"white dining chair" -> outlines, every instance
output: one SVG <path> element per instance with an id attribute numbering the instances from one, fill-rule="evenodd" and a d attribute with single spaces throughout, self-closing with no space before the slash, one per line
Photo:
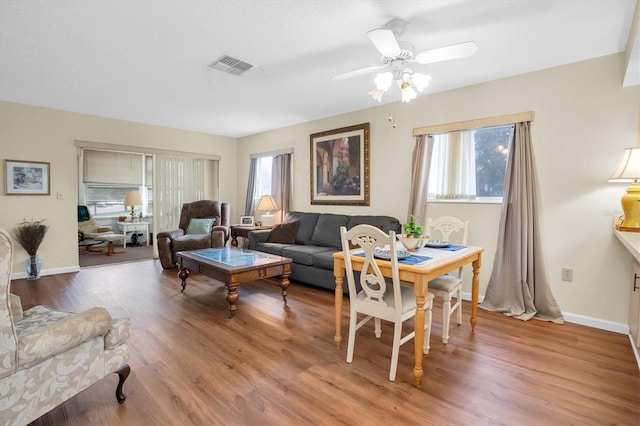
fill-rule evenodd
<path id="1" fill-rule="evenodd" d="M 428 288 L 429 292 L 443 299 L 442 312 L 443 317 L 442 326 L 442 340 L 444 344 L 448 343 L 451 316 L 456 313 L 456 321 L 458 325 L 462 324 L 462 266 L 457 271 L 439 277 L 428 282 Z M 457 218 L 449 216 L 445 216 L 435 219 L 427 218 L 426 232 L 430 238 L 434 238 L 433 231 L 438 231 L 441 241 L 451 241 L 451 234 L 461 232 L 463 233 L 460 241 L 462 245 L 466 245 L 468 239 L 469 221 L 463 221 Z M 454 295 L 456 299 L 455 305 L 450 304 Z"/>
<path id="2" fill-rule="evenodd" d="M 404 321 L 415 316 L 416 310 L 415 296 L 412 288 L 400 286 L 395 232 L 385 233 L 376 227 L 368 225 L 358 225 L 347 231 L 345 227 L 340 227 L 342 248 L 344 253 L 345 265 L 350 301 L 350 314 L 348 344 L 346 362 L 353 362 L 356 331 L 374 317 L 374 330 L 377 338 L 381 338 L 381 319 L 394 323 L 394 331 L 389 381 L 395 381 L 400 346 L 415 337 L 415 330 L 402 337 L 402 325 Z M 423 353 L 427 355 L 429 348 L 433 294 L 428 293 L 425 302 L 425 320 Z M 362 289 L 357 291 L 356 280 L 350 255 L 350 247 L 364 251 L 364 263 L 359 278 L 359 283 Z M 383 250 L 388 254 L 392 272 L 391 280 L 385 279 L 374 257 L 375 249 Z M 363 319 L 358 322 L 358 314 L 364 314 Z"/>

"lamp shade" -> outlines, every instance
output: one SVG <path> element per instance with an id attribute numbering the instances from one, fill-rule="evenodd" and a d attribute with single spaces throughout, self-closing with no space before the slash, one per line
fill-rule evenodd
<path id="1" fill-rule="evenodd" d="M 640 178 L 640 148 L 626 148 L 624 152 L 623 156 L 616 169 L 609 179 L 609 182 L 631 182 Z"/>
<path id="2" fill-rule="evenodd" d="M 260 197 L 256 203 L 255 208 L 256 211 L 267 211 L 276 210 L 277 208 L 276 204 L 272 196 L 268 195 L 264 195 Z"/>
<path id="3" fill-rule="evenodd" d="M 142 205 L 142 202 L 141 197 L 139 191 L 127 191 L 125 195 L 125 203 L 124 201 L 125 206 L 137 206 Z"/>

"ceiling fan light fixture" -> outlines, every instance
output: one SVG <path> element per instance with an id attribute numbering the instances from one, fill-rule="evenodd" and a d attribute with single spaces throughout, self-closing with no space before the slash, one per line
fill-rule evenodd
<path id="1" fill-rule="evenodd" d="M 419 73 L 414 73 L 411 77 L 411 81 L 420 93 L 421 92 L 428 87 L 431 79 L 431 76 Z"/>
<path id="2" fill-rule="evenodd" d="M 385 91 L 378 88 L 374 88 L 373 90 L 369 92 L 373 99 L 378 100 L 376 101 L 381 102 L 382 96 L 384 95 Z"/>
<path id="3" fill-rule="evenodd" d="M 401 93 L 402 91 L 402 102 L 409 102 L 417 97 L 417 93 L 409 83 L 407 86 L 402 88 Z"/>
<path id="4" fill-rule="evenodd" d="M 379 73 L 374 80 L 376 86 L 373 90 L 369 92 L 373 99 L 378 100 L 376 101 L 381 102 L 382 97 L 387 90 L 388 90 L 391 85 L 393 81 L 393 74 L 390 72 L 386 72 L 384 73 Z"/>
<path id="5" fill-rule="evenodd" d="M 376 85 L 376 89 L 382 90 L 383 91 L 387 91 L 390 87 L 392 83 L 393 78 L 393 74 L 390 72 L 387 72 L 383 73 L 379 73 L 374 80 L 374 82 Z"/>

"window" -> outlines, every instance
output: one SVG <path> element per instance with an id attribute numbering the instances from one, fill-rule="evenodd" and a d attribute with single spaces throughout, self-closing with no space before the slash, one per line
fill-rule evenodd
<path id="1" fill-rule="evenodd" d="M 253 198 L 253 206 L 262 195 L 272 195 L 272 174 L 273 156 L 262 156 L 257 158 L 257 168 L 255 178 Z"/>
<path id="2" fill-rule="evenodd" d="M 264 153 L 251 155 L 251 160 L 246 199 L 245 206 L 245 216 L 255 215 L 255 206 L 257 201 L 261 196 L 270 195 L 275 202 L 277 214 L 276 220 L 282 220 L 286 214 L 290 209 L 291 204 L 292 182 L 292 150 L 287 149 L 276 152 Z"/>
<path id="3" fill-rule="evenodd" d="M 513 125 L 503 125 L 469 130 L 430 135 L 433 140 L 433 148 L 429 173 L 428 194 L 428 200 L 472 200 L 502 202 L 509 145 L 513 134 Z"/>
<path id="4" fill-rule="evenodd" d="M 146 217 L 151 215 L 153 203 L 153 189 L 152 185 L 153 165 L 152 155 L 94 150 L 85 149 L 83 155 L 83 178 L 84 202 L 94 217 L 115 217 L 129 214 L 130 206 L 124 206 L 125 192 L 139 190 L 144 206 L 136 206 L 135 210 L 142 213 Z"/>

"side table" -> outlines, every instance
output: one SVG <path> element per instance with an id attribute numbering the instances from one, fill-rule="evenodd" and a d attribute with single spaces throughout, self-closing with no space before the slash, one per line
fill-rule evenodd
<path id="1" fill-rule="evenodd" d="M 149 245 L 149 222 L 118 222 L 118 227 L 122 232 L 124 236 L 124 248 L 126 248 L 126 240 L 127 232 L 136 232 L 140 231 L 144 232 L 145 236 L 146 245 Z"/>
<path id="2" fill-rule="evenodd" d="M 261 230 L 272 229 L 272 226 L 249 226 L 235 225 L 231 225 L 230 230 L 232 239 L 231 242 L 231 246 L 238 247 L 237 237 L 242 237 L 244 240 L 243 247 L 246 247 L 248 240 L 248 236 L 249 232 L 257 230 Z"/>

